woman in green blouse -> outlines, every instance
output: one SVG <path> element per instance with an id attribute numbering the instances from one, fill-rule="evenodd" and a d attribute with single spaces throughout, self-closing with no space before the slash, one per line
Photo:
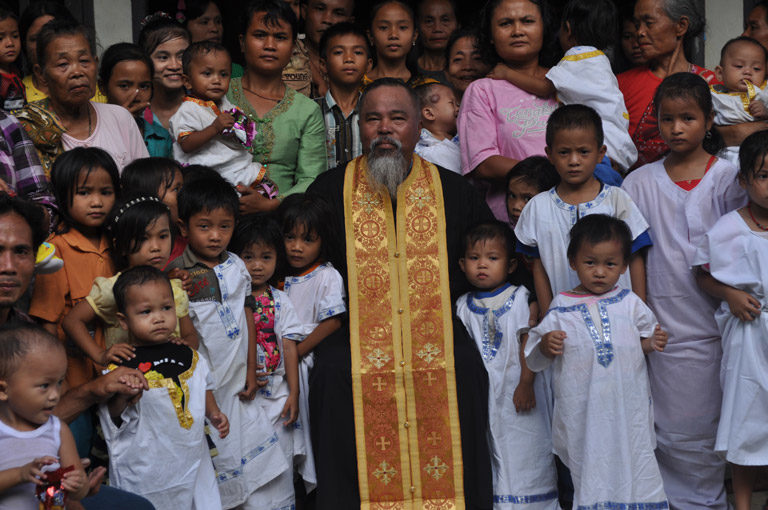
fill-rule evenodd
<path id="1" fill-rule="evenodd" d="M 253 159 L 266 167 L 268 176 L 278 185 L 280 197 L 304 191 L 320 173 L 326 170 L 326 159 L 324 124 L 320 108 L 315 102 L 285 86 L 282 80 L 282 69 L 288 63 L 296 36 L 297 20 L 286 2 L 278 0 L 256 0 L 248 5 L 240 40 L 246 66 L 243 77 L 231 79 L 228 97 L 231 102 L 243 110 L 256 124 L 258 133 L 251 149 Z M 243 214 L 276 209 L 280 198 L 271 200 L 248 188 L 241 188 L 240 209 Z"/>

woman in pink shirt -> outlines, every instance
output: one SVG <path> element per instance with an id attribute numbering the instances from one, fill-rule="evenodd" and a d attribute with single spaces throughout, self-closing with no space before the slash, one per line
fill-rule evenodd
<path id="1" fill-rule="evenodd" d="M 71 20 L 57 18 L 45 24 L 38 34 L 37 43 L 37 64 L 34 69 L 39 82 L 48 93 L 48 98 L 28 103 L 17 115 L 34 144 L 46 173 L 49 174 L 53 161 L 65 151 L 77 147 L 99 147 L 111 155 L 119 170 L 135 159 L 149 156 L 141 135 L 131 114 L 121 106 L 91 102 L 96 89 L 97 63 L 94 44 L 86 28 Z"/>
<path id="2" fill-rule="evenodd" d="M 496 217 L 507 222 L 504 179 L 509 170 L 520 160 L 532 155 L 544 155 L 546 122 L 550 114 L 558 106 L 554 98 L 540 98 L 524 91 L 505 80 L 483 78 L 470 84 L 463 96 L 458 121 L 458 128 L 462 159 L 462 172 L 474 180 L 486 190 L 486 201 Z M 539 63 L 544 41 L 547 40 L 545 15 L 548 11 L 543 0 L 491 0 L 484 10 L 481 28 L 481 45 L 491 62 L 503 64 L 514 71 L 543 78 L 548 70 Z"/>

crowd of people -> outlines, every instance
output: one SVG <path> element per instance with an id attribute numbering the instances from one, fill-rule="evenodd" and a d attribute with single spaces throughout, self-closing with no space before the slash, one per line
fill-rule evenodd
<path id="1" fill-rule="evenodd" d="M 755 489 L 768 480 L 768 187 L 768 2 L 762 1 L 750 12 L 744 32 L 725 43 L 714 71 L 690 62 L 693 42 L 705 29 L 705 19 L 692 0 L 569 0 L 556 11 L 543 0 L 486 0 L 474 23 L 461 23 L 454 0 L 380 0 L 362 20 L 353 0 L 251 0 L 238 12 L 240 53 L 225 46 L 223 7 L 217 0 L 188 0 L 144 19 L 137 43 L 115 43 L 98 56 L 94 35 L 57 1 L 35 0 L 20 14 L 0 3 L 0 509 L 253 509 L 266 510 L 383 508 L 552 509 L 727 509 L 725 466 L 729 465 L 735 509 L 750 510 Z"/>

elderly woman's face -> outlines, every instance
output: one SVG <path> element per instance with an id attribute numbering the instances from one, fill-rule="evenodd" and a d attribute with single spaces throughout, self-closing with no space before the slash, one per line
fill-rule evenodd
<path id="1" fill-rule="evenodd" d="M 492 41 L 498 55 L 503 62 L 512 67 L 538 62 L 538 58 L 542 48 L 544 27 L 541 13 L 538 6 L 529 0 L 502 0 L 500 4 L 494 9 L 491 20 Z"/>
<path id="2" fill-rule="evenodd" d="M 750 12 L 746 22 L 745 30 L 742 35 L 745 36 L 750 37 L 756 40 L 768 50 L 768 13 L 765 8 L 761 6 L 757 6 Z"/>
<path id="3" fill-rule="evenodd" d="M 72 35 L 64 35 L 57 37 L 50 42 L 45 51 L 45 61 L 40 69 L 41 81 L 46 88 L 50 97 L 57 102 L 71 104 L 81 104 L 90 100 L 95 92 L 97 62 L 92 53 L 87 39 L 81 33 Z"/>
<path id="4" fill-rule="evenodd" d="M 643 58 L 647 61 L 652 61 L 664 56 L 671 55 L 683 37 L 687 28 L 675 20 L 670 19 L 663 8 L 663 0 L 639 0 L 635 6 L 634 15 L 637 28 L 637 40 Z"/>
<path id="5" fill-rule="evenodd" d="M 474 37 L 461 37 L 455 41 L 449 53 L 446 71 L 447 77 L 456 89 L 463 93 L 472 81 L 483 77 L 489 71 L 489 67 L 483 62 L 479 48 Z"/>

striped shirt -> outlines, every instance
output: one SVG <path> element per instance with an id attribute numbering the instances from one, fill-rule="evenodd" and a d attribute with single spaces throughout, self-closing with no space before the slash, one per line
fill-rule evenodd
<path id="1" fill-rule="evenodd" d="M 346 118 L 334 99 L 329 90 L 324 97 L 314 99 L 321 108 L 325 126 L 326 140 L 326 147 L 329 169 L 344 165 L 362 154 L 362 144 L 360 138 L 358 122 L 359 118 L 358 104 Z"/>
<path id="2" fill-rule="evenodd" d="M 32 201 L 49 209 L 52 219 L 56 211 L 55 201 L 51 190 L 50 183 L 41 165 L 34 145 L 17 119 L 4 111 L 0 110 L 0 130 L 2 134 L 0 138 L 0 176 L 5 182 L 18 196 Z"/>

